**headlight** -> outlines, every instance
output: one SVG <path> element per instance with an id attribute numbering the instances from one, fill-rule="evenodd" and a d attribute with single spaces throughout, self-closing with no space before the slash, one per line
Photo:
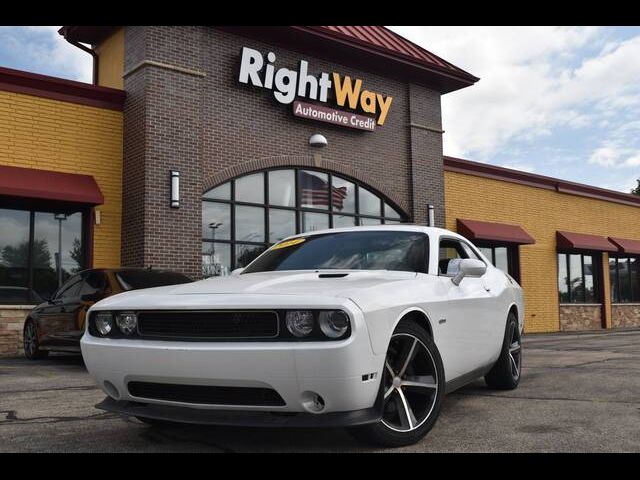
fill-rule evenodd
<path id="1" fill-rule="evenodd" d="M 137 315 L 133 312 L 121 312 L 116 315 L 116 322 L 118 326 L 122 333 L 126 335 L 130 335 L 137 331 Z"/>
<path id="2" fill-rule="evenodd" d="M 314 314 L 310 311 L 295 310 L 286 312 L 286 324 L 287 328 L 292 335 L 299 338 L 308 336 L 313 331 L 314 323 Z"/>
<path id="3" fill-rule="evenodd" d="M 338 338 L 344 335 L 348 330 L 350 322 L 346 313 L 340 310 L 333 310 L 331 311 L 321 311 L 319 314 L 319 323 L 321 330 L 327 337 L 334 338 Z"/>
<path id="4" fill-rule="evenodd" d="M 95 316 L 95 325 L 97 330 L 102 336 L 106 336 L 112 331 L 113 327 L 113 315 L 109 312 L 97 312 Z"/>

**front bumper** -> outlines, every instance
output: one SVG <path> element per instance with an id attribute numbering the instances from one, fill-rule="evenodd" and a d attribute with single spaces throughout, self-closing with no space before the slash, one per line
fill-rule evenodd
<path id="1" fill-rule="evenodd" d="M 81 348 L 87 369 L 100 386 L 113 400 L 99 407 L 120 413 L 193 423 L 219 423 L 225 415 L 235 424 L 247 415 L 233 416 L 228 412 L 257 412 L 306 413 L 315 417 L 325 425 L 334 413 L 362 411 L 373 408 L 378 395 L 385 355 L 374 355 L 362 313 L 354 307 L 349 312 L 353 322 L 351 336 L 345 340 L 308 342 L 194 342 L 96 338 L 87 333 L 82 337 Z M 129 392 L 128 383 L 133 381 L 186 385 L 266 388 L 275 390 L 285 402 L 283 406 L 203 404 L 135 397 Z M 370 412 L 353 415 L 339 423 L 377 421 L 377 414 Z M 249 415 L 254 424 L 274 423 L 270 416 Z M 321 395 L 324 405 L 321 411 L 309 400 L 310 395 Z M 275 423 L 279 426 L 284 419 L 278 419 Z M 288 418 L 285 423 L 295 422 Z M 168 418 L 175 414 L 178 418 Z"/>
<path id="2" fill-rule="evenodd" d="M 193 408 L 148 404 L 136 402 L 120 401 L 108 397 L 96 405 L 98 409 L 124 416 L 132 416 L 188 424 L 227 426 L 266 427 L 312 427 L 331 428 L 355 426 L 377 422 L 381 420 L 382 411 L 377 402 L 372 408 L 343 412 L 337 412 L 321 414 L 305 413 L 267 412 L 223 410 L 198 410 Z"/>

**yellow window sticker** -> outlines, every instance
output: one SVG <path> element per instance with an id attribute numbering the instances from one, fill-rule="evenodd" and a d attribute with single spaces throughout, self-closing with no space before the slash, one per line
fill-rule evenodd
<path id="1" fill-rule="evenodd" d="M 280 243 L 275 245 L 271 248 L 272 250 L 284 248 L 302 243 L 306 240 L 302 237 L 298 238 L 297 238 L 286 241 Z"/>

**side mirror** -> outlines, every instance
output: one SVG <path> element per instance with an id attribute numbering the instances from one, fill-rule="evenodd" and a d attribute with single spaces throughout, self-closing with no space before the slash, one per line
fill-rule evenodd
<path id="1" fill-rule="evenodd" d="M 486 264 L 480 260 L 474 259 L 463 259 L 459 261 L 457 273 L 450 279 L 456 286 L 459 285 L 465 276 L 479 277 L 485 274 L 486 270 Z"/>
<path id="2" fill-rule="evenodd" d="M 237 276 L 241 274 L 244 270 L 246 268 L 236 268 L 238 269 L 234 269 L 231 273 L 231 276 Z"/>

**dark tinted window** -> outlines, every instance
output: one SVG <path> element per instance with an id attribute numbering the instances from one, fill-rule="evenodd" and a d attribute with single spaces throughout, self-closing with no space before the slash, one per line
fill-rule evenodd
<path id="1" fill-rule="evenodd" d="M 56 295 L 56 299 L 64 300 L 68 300 L 78 298 L 80 290 L 82 284 L 80 276 L 74 276 L 69 279 L 67 283 L 63 285 L 59 292 Z"/>
<path id="2" fill-rule="evenodd" d="M 22 210 L 0 208 L 0 303 L 12 303 L 29 304 L 40 303 L 43 297 L 50 297 L 72 275 L 80 271 L 83 267 L 85 254 L 83 243 L 83 217 L 81 212 L 67 211 L 63 212 Z"/>
<path id="3" fill-rule="evenodd" d="M 115 275 L 123 290 L 131 290 L 156 287 L 161 286 L 180 284 L 192 282 L 192 279 L 180 273 L 167 271 L 141 270 L 123 270 L 116 273 Z"/>
<path id="4" fill-rule="evenodd" d="M 80 295 L 82 298 L 87 297 L 92 297 L 102 293 L 104 289 L 105 285 L 105 277 L 103 272 L 97 271 L 93 271 L 95 272 L 90 272 L 84 276 L 84 280 L 80 291 Z"/>
<path id="5" fill-rule="evenodd" d="M 422 233 L 401 231 L 362 231 L 315 235 L 287 241 L 276 245 L 250 265 L 243 273 L 283 270 L 347 269 L 366 270 L 395 270 L 427 273 L 428 237 Z"/>

